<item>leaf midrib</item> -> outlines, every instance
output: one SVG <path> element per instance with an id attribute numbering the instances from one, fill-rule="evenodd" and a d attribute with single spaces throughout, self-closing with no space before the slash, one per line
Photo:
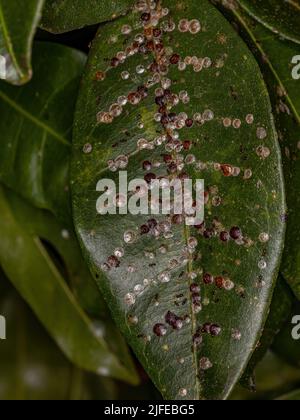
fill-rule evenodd
<path id="1" fill-rule="evenodd" d="M 197 399 L 200 399 L 201 393 L 201 389 L 199 379 L 199 374 L 197 358 L 197 351 L 193 343 L 192 345 L 192 351 L 193 361 L 195 368 L 195 390 Z M 190 313 L 192 322 L 191 323 L 191 330 L 192 340 L 197 328 L 196 323 L 197 322 L 193 308 L 191 297 L 189 299 L 190 309 Z M 189 228 L 184 221 L 183 234 L 186 245 L 188 245 L 188 238 L 190 237 L 189 232 Z M 192 269 L 193 261 L 190 257 L 187 267 L 187 272 L 190 273 L 194 270 Z M 156 61 L 158 61 L 159 56 L 159 52 L 157 50 L 155 42 L 154 45 L 154 49 L 153 54 Z M 157 8 L 162 8 L 161 0 L 158 1 Z M 150 2 L 151 1 L 147 0 L 147 3 L 150 9 Z M 191 282 L 189 279 L 189 287 L 191 286 Z M 169 133 L 165 130 L 167 135 Z M 179 176 L 179 174 L 176 175 Z"/>
<path id="2" fill-rule="evenodd" d="M 197 352 L 195 348 L 194 344 L 192 345 L 193 351 L 193 359 L 195 367 L 196 373 L 196 389 L 197 397 L 200 398 L 201 394 L 201 388 L 199 380 L 199 373 L 197 357 Z M 191 298 L 189 300 L 190 308 L 192 331 L 192 338 L 195 333 L 196 333 L 197 327 L 197 321 L 193 308 L 193 306 Z M 188 245 L 188 239 L 190 236 L 190 230 L 186 223 L 185 222 L 184 229 L 184 237 L 187 247 Z M 188 273 L 191 274 L 193 270 L 193 260 L 190 256 L 187 268 Z M 189 280 L 189 290 L 193 282 L 190 280 L 190 276 L 188 276 Z"/>

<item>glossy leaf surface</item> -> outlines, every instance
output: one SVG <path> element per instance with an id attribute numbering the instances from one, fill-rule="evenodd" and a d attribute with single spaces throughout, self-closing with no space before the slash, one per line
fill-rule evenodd
<path id="1" fill-rule="evenodd" d="M 237 0 L 244 8 L 248 12 L 256 19 L 269 29 L 283 37 L 298 43 L 300 43 L 300 0 L 295 0 Z"/>
<path id="2" fill-rule="evenodd" d="M 71 240 L 71 233 L 65 231 L 46 213 L 41 214 L 40 210 L 33 209 L 13 194 L 1 188 L 0 203 L 1 213 L 0 230 L 1 234 L 0 255 L 0 263 L 3 269 L 20 294 L 29 304 L 37 316 L 65 354 L 71 361 L 80 367 L 103 376 L 110 376 L 132 382 L 137 380 L 126 347 L 114 326 L 110 323 L 105 324 L 100 321 L 95 322 L 87 316 L 79 304 L 66 282 L 69 277 L 64 278 L 47 251 L 42 240 L 47 240 L 54 248 L 60 250 L 68 267 L 68 271 L 76 283 L 76 276 L 85 276 L 86 285 L 88 289 L 90 280 L 88 271 L 84 268 L 76 241 Z M 120 355 L 120 361 L 114 353 L 113 349 Z M 66 245 L 61 245 L 65 239 Z M 98 305 L 102 303 L 99 299 Z"/>
<path id="3" fill-rule="evenodd" d="M 0 400 L 64 400 L 111 399 L 116 398 L 116 389 L 113 381 L 109 379 L 103 379 L 98 376 L 86 373 L 69 363 L 36 319 L 28 307 L 9 283 L 1 272 L 0 277 L 0 312 L 6 318 L 7 339 L 0 344 L 0 364 L 1 368 L 0 385 Z"/>
<path id="4" fill-rule="evenodd" d="M 14 0 L 0 0 L 0 77 L 13 84 L 20 85 L 29 81 L 32 75 L 31 62 L 31 51 L 33 38 L 41 16 L 44 0 L 28 0 L 24 1 Z"/>
<path id="5" fill-rule="evenodd" d="M 269 315 L 262 334 L 256 346 L 256 349 L 241 380 L 241 384 L 251 390 L 256 390 L 256 379 L 255 370 L 257 366 L 265 356 L 276 337 L 286 322 L 289 317 L 290 312 L 292 308 L 293 296 L 284 279 L 280 276 L 277 283 L 273 297 Z"/>
<path id="6" fill-rule="evenodd" d="M 75 121 L 72 181 L 75 224 L 87 259 L 120 327 L 164 397 L 170 399 L 225 399 L 241 375 L 255 347 L 267 315 L 282 246 L 284 227 L 282 217 L 285 212 L 280 157 L 267 91 L 255 60 L 227 22 L 211 4 L 204 0 L 181 3 L 166 0 L 157 4 L 157 15 L 167 14 L 158 22 L 163 31 L 155 31 L 151 26 L 147 10 L 136 11 L 102 28 L 94 42 L 81 89 Z M 97 215 L 96 203 L 101 193 L 96 191 L 97 182 L 105 177 L 117 181 L 119 168 L 127 170 L 129 180 L 138 178 L 169 177 L 175 171 L 179 176 L 185 173 L 194 180 L 204 178 L 206 191 L 205 224 L 191 229 L 176 218 L 165 216 L 156 217 L 136 215 Z M 179 132 L 179 144 L 175 142 Z"/>
<path id="7" fill-rule="evenodd" d="M 298 298 L 300 299 L 300 233 L 298 216 L 300 207 L 300 189 L 298 180 L 300 176 L 299 150 L 300 126 L 300 98 L 299 94 L 300 80 L 300 47 L 296 44 L 285 41 L 273 35 L 261 25 L 250 19 L 241 9 L 237 8 L 230 11 L 230 16 L 235 18 L 241 29 L 241 34 L 246 40 L 260 62 L 271 96 L 277 130 L 282 151 L 284 173 L 286 181 L 286 190 L 288 211 L 287 216 L 287 230 L 284 254 L 282 261 L 281 272 Z"/>
<path id="8" fill-rule="evenodd" d="M 84 27 L 84 26 L 96 24 L 114 19 L 119 16 L 126 13 L 132 4 L 131 0 L 66 0 L 46 0 L 43 16 L 41 24 L 42 28 L 54 33 L 61 33 L 70 31 Z"/>
<path id="9" fill-rule="evenodd" d="M 36 74 L 31 82 L 23 87 L 14 87 L 1 82 L 0 87 L 0 111 L 1 115 L 0 126 L 1 133 L 0 146 L 0 180 L 6 185 L 20 194 L 35 206 L 52 211 L 56 215 L 65 222 L 70 221 L 69 186 L 69 163 L 71 132 L 72 128 L 74 107 L 77 95 L 79 81 L 85 61 L 85 55 L 77 51 L 64 46 L 47 43 L 36 43 L 33 54 L 33 61 Z"/>

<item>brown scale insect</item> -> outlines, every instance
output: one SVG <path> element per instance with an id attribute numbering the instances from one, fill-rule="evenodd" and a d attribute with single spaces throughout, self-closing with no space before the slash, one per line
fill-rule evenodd
<path id="1" fill-rule="evenodd" d="M 114 268 L 118 268 L 120 266 L 120 262 L 118 258 L 117 257 L 112 255 L 108 258 L 107 262 L 109 266 L 109 267 Z"/>
<path id="2" fill-rule="evenodd" d="M 113 59 L 112 57 L 111 63 L 111 67 L 117 67 L 120 63 L 118 59 L 119 58 L 114 57 Z"/>
<path id="3" fill-rule="evenodd" d="M 230 231 L 230 237 L 235 240 L 237 240 L 241 238 L 242 237 L 242 233 L 240 228 L 238 227 L 232 227 Z"/>
<path id="4" fill-rule="evenodd" d="M 207 273 L 205 273 L 203 277 L 203 280 L 204 284 L 209 285 L 213 284 L 214 282 L 214 278 L 211 274 Z"/>
<path id="5" fill-rule="evenodd" d="M 153 331 L 156 336 L 161 337 L 165 336 L 167 332 L 167 329 L 165 325 L 163 324 L 157 324 L 153 327 Z"/>
<path id="6" fill-rule="evenodd" d="M 223 289 L 225 284 L 225 279 L 221 276 L 219 276 L 215 278 L 215 283 L 217 287 L 217 288 L 222 289 Z"/>
<path id="7" fill-rule="evenodd" d="M 183 320 L 175 314 L 170 311 L 166 314 L 165 319 L 166 323 L 172 327 L 173 329 L 178 330 L 182 328 L 183 326 Z"/>
<path id="8" fill-rule="evenodd" d="M 152 169 L 152 165 L 150 161 L 144 161 L 142 166 L 143 166 L 144 171 L 150 171 Z"/>
<path id="9" fill-rule="evenodd" d="M 95 79 L 98 81 L 103 81 L 106 77 L 106 73 L 101 71 L 98 71 L 96 74 Z"/>
<path id="10" fill-rule="evenodd" d="M 230 234 L 228 232 L 224 231 L 220 233 L 220 240 L 223 242 L 228 242 L 230 239 Z"/>
<path id="11" fill-rule="evenodd" d="M 170 63 L 173 65 L 174 65 L 178 64 L 180 60 L 180 56 L 177 54 L 173 54 L 170 59 Z"/>

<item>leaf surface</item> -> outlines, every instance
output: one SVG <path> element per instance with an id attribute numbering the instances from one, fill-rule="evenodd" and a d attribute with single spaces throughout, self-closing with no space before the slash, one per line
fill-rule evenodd
<path id="1" fill-rule="evenodd" d="M 42 215 L 40 210 L 32 209 L 25 203 L 12 193 L 1 188 L 0 201 L 1 216 L 0 227 L 1 240 L 0 249 L 0 264 L 8 277 L 21 295 L 28 303 L 42 323 L 68 358 L 79 367 L 94 373 L 105 376 L 109 376 L 135 383 L 136 377 L 125 345 L 112 324 L 99 321 L 95 323 L 85 313 L 74 296 L 67 283 L 50 256 L 42 240 L 47 240 L 57 249 L 62 250 L 62 234 L 66 242 L 62 255 L 68 265 L 68 272 L 75 276 L 84 275 L 87 286 L 90 280 L 88 271 L 83 269 L 78 273 L 78 265 L 82 262 L 80 252 L 76 244 L 56 222 L 46 213 Z M 115 352 L 121 355 L 119 360 L 113 351 L 115 347 L 119 350 Z"/>
<path id="2" fill-rule="evenodd" d="M 114 19 L 119 16 L 126 13 L 132 4 L 132 0 L 84 0 L 46 0 L 41 26 L 48 31 L 54 33 L 63 33 L 84 27 L 84 26 L 96 24 Z"/>
<path id="3" fill-rule="evenodd" d="M 41 17 L 42 8 L 44 4 L 44 0 L 28 0 L 24 1 L 12 0 L 0 0 L 0 78 L 4 78 L 9 82 L 16 85 L 20 85 L 29 81 L 32 75 L 31 62 L 31 53 L 32 43 L 36 28 Z"/>
<path id="4" fill-rule="evenodd" d="M 252 20 L 241 9 L 236 8 L 233 13 L 242 30 L 242 33 L 260 62 L 269 90 L 272 102 L 277 130 L 282 151 L 284 173 L 286 181 L 286 190 L 288 211 L 287 216 L 287 230 L 284 254 L 281 267 L 281 272 L 298 298 L 300 300 L 300 233 L 298 217 L 300 206 L 300 189 L 298 180 L 300 176 L 300 145 L 299 141 L 300 135 L 300 97 L 298 93 L 300 86 L 300 47 L 295 43 L 284 41 L 276 36 L 271 34 L 261 25 Z"/>
<path id="5" fill-rule="evenodd" d="M 300 43 L 300 1 L 298 0 L 237 0 L 247 12 L 270 30 L 289 40 Z"/>
<path id="6" fill-rule="evenodd" d="M 105 398 L 110 399 L 116 398 L 115 386 L 112 380 L 87 373 L 70 364 L 47 334 L 24 302 L 8 282 L 1 272 L 0 277 L 0 313 L 6 318 L 7 340 L 1 341 L 0 354 L 1 375 L 0 380 L 0 401 L 13 400 L 76 400 Z"/>
<path id="7" fill-rule="evenodd" d="M 256 390 L 256 385 L 255 370 L 257 365 L 261 362 L 280 331 L 286 322 L 292 309 L 293 296 L 284 279 L 280 275 L 275 289 L 269 315 L 266 323 L 264 327 L 262 335 L 256 346 L 256 349 L 241 380 L 241 384 L 251 390 Z"/>
<path id="8" fill-rule="evenodd" d="M 70 221 L 70 207 L 68 190 L 69 186 L 69 163 L 71 132 L 72 128 L 74 107 L 77 96 L 79 81 L 85 61 L 85 57 L 82 53 L 64 46 L 47 43 L 37 43 L 34 48 L 33 55 L 33 61 L 36 74 L 31 83 L 23 87 L 14 87 L 1 82 L 0 87 L 0 111 L 1 115 L 0 126 L 1 133 L 0 146 L 0 179 L 4 184 L 18 193 L 31 202 L 34 206 L 52 211 L 56 215 L 65 222 Z"/>
<path id="9" fill-rule="evenodd" d="M 259 338 L 267 316 L 282 247 L 284 228 L 282 216 L 285 212 L 281 160 L 267 91 L 256 63 L 246 47 L 219 12 L 207 0 L 179 2 L 166 0 L 157 4 L 158 17 L 165 13 L 157 25 L 163 32 L 153 30 L 147 10 L 136 11 L 100 29 L 92 47 L 79 98 L 75 120 L 71 182 L 75 224 L 85 255 L 118 324 L 164 397 L 168 399 L 225 399 L 243 372 Z M 206 193 L 205 223 L 196 229 L 169 215 L 152 216 L 127 214 L 97 215 L 96 204 L 101 193 L 96 191 L 97 181 L 107 178 L 118 182 L 120 168 L 127 170 L 128 180 L 158 177 L 168 179 L 174 174 L 204 180 Z"/>

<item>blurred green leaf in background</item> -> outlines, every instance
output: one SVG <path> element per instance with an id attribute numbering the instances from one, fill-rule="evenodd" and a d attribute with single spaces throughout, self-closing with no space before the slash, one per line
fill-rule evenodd
<path id="1" fill-rule="evenodd" d="M 71 213 L 69 199 L 69 160 L 73 115 L 80 77 L 83 70 L 86 58 L 83 53 L 57 44 L 37 43 L 33 51 L 33 64 L 35 75 L 32 81 L 22 88 L 11 87 L 3 81 L 0 85 L 0 111 L 1 115 L 0 124 L 1 135 L 0 148 L 0 180 L 6 185 L 31 202 L 34 206 L 52 211 L 62 220 L 70 224 Z"/>
<path id="2" fill-rule="evenodd" d="M 32 75 L 31 60 L 31 49 L 33 40 L 37 26 L 41 17 L 44 0 L 0 0 L 0 56 L 4 57 L 5 61 L 6 75 L 6 80 L 15 85 L 21 85 L 29 81 Z"/>
<path id="3" fill-rule="evenodd" d="M 93 323 L 84 312 L 72 292 L 62 274 L 55 265 L 45 246 L 45 240 L 53 249 L 58 251 L 66 267 L 66 272 L 70 277 L 71 286 L 75 287 L 79 293 L 78 282 L 85 281 L 85 293 L 87 293 L 91 278 L 82 261 L 80 262 L 80 253 L 76 242 L 69 232 L 64 230 L 53 220 L 51 215 L 30 207 L 14 194 L 2 188 L 0 192 L 0 210 L 1 214 L 0 225 L 0 264 L 21 295 L 29 304 L 45 327 L 69 359 L 80 367 L 95 373 L 136 383 L 137 379 L 128 354 L 119 334 L 112 324 L 103 326 L 101 322 Z M 108 331 L 107 337 L 113 337 L 113 346 L 122 358 L 120 362 L 106 341 L 106 327 Z M 97 303 L 99 312 L 103 301 L 100 298 Z M 99 294 L 94 287 L 93 292 Z"/>
<path id="4" fill-rule="evenodd" d="M 0 313 L 4 315 L 7 323 L 8 339 L 0 344 L 0 400 L 84 400 L 115 399 L 118 395 L 116 385 L 113 380 L 86 373 L 68 361 L 55 344 L 49 337 L 32 312 L 9 283 L 2 272 L 1 274 L 0 289 Z"/>

